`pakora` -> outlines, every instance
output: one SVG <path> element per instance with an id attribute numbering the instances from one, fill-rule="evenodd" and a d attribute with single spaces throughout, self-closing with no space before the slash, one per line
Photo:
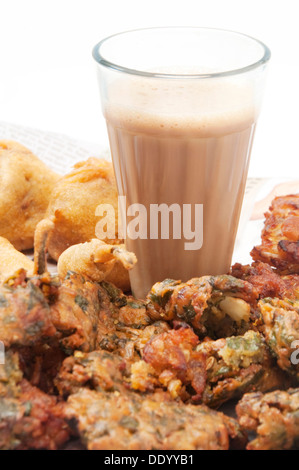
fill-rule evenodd
<path id="1" fill-rule="evenodd" d="M 286 377 L 280 369 L 275 366 L 275 362 L 271 356 L 262 335 L 257 332 L 249 331 L 242 336 L 224 338 L 213 341 L 207 339 L 201 343 L 191 329 L 181 327 L 177 330 L 172 330 L 154 337 L 145 345 L 142 354 L 142 360 L 132 364 L 130 381 L 132 388 L 141 391 L 152 391 L 156 388 L 165 387 L 173 398 L 180 397 L 182 401 L 191 400 L 196 403 L 204 403 L 211 407 L 218 407 L 225 402 L 231 399 L 240 397 L 243 393 L 254 390 L 266 391 L 285 386 L 288 382 Z"/>
<path id="2" fill-rule="evenodd" d="M 112 164 L 104 159 L 90 158 L 88 160 L 76 164 L 71 172 L 60 179 L 53 189 L 47 210 L 44 218 L 36 228 L 35 239 L 35 256 L 39 257 L 46 249 L 53 260 L 57 261 L 62 252 L 73 245 L 90 241 L 96 236 L 96 226 L 100 219 L 96 214 L 97 207 L 102 204 L 109 204 L 114 209 L 115 217 L 115 237 L 112 239 L 106 238 L 102 240 L 108 243 L 117 244 L 121 242 L 118 238 L 118 197 Z"/>
<path id="3" fill-rule="evenodd" d="M 0 340 L 4 343 L 5 347 L 16 346 L 31 346 L 39 343 L 56 334 L 56 330 L 52 323 L 50 308 L 46 298 L 42 290 L 32 280 L 24 281 L 26 273 L 21 272 L 11 282 L 16 283 L 15 287 L 12 283 L 8 283 L 0 285 Z"/>
<path id="4" fill-rule="evenodd" d="M 266 341 L 272 353 L 277 358 L 277 363 L 281 369 L 289 373 L 299 383 L 299 364 L 296 355 L 296 351 L 299 346 L 299 302 L 295 302 L 277 299 L 266 298 L 259 301 L 259 306 L 264 324 L 262 330 Z"/>
<path id="5" fill-rule="evenodd" d="M 201 337 L 209 336 L 214 339 L 243 333 L 250 328 L 250 320 L 256 306 L 258 294 L 251 283 L 227 275 L 219 276 L 204 276 L 200 278 L 195 278 L 185 283 L 168 279 L 153 286 L 148 295 L 147 311 L 151 318 L 169 321 L 176 320 L 183 321 L 192 325 L 196 332 Z"/>
<path id="6" fill-rule="evenodd" d="M 261 261 L 269 264 L 276 268 L 277 272 L 281 274 L 299 274 L 299 193 L 293 195 L 278 197 L 273 200 L 268 212 L 265 215 L 266 219 L 262 233 L 262 241 L 261 245 L 254 247 L 250 254 L 255 261 Z"/>
<path id="7" fill-rule="evenodd" d="M 81 274 L 90 279 L 98 282 L 105 281 L 113 283 L 117 287 L 125 291 L 130 291 L 129 270 L 133 268 L 137 261 L 135 254 L 127 251 L 124 245 L 110 245 L 97 239 L 93 239 L 90 242 L 74 245 L 64 251 L 59 258 L 57 266 L 58 273 L 61 278 L 65 277 L 68 271 L 72 271 Z"/>
<path id="8" fill-rule="evenodd" d="M 236 407 L 239 422 L 243 429 L 250 431 L 256 431 L 257 437 L 250 441 L 247 445 L 247 450 L 286 450 L 299 446 L 299 388 L 283 391 L 274 391 L 263 395 L 261 392 L 245 394 Z"/>
<path id="9" fill-rule="evenodd" d="M 142 353 L 142 361 L 136 362 L 132 365 L 131 385 L 133 389 L 143 391 L 152 391 L 156 388 L 166 388 L 173 398 L 180 397 L 183 401 L 191 397 L 195 401 L 200 401 L 206 382 L 206 366 L 205 355 L 197 350 L 196 347 L 199 343 L 199 339 L 190 327 L 178 325 L 178 329 L 172 329 L 154 336 L 145 344 Z"/>
<path id="10" fill-rule="evenodd" d="M 98 392 L 82 388 L 78 393 L 71 395 L 68 399 L 65 409 L 66 420 L 77 432 L 83 442 L 89 450 L 149 450 L 153 449 L 170 450 L 225 450 L 230 447 L 243 448 L 247 439 L 236 421 L 220 413 L 203 406 L 187 405 L 171 400 L 167 394 L 161 393 L 143 397 L 133 392 L 124 394 L 117 392 Z"/>
<path id="11" fill-rule="evenodd" d="M 70 273 L 58 287 L 55 300 L 51 305 L 51 321 L 61 336 L 59 343 L 63 350 L 68 354 L 77 349 L 84 351 L 91 351 L 95 349 L 96 342 L 99 313 L 101 309 L 100 294 L 101 289 L 99 284 L 84 278 L 83 276 L 74 273 Z"/>
<path id="12" fill-rule="evenodd" d="M 212 407 L 217 407 L 229 400 L 241 397 L 244 393 L 255 390 L 266 391 L 272 390 L 276 388 L 284 388 L 291 384 L 286 376 L 276 365 L 268 349 L 265 341 L 262 335 L 257 332 L 251 330 L 246 332 L 243 336 L 238 336 L 219 339 L 215 341 L 203 341 L 196 349 L 206 355 L 206 382 L 201 399 L 202 402 Z"/>
<path id="13" fill-rule="evenodd" d="M 49 203 L 50 197 L 55 184 L 60 177 L 50 169 L 29 150 L 22 145 L 13 141 L 5 140 L 0 140 L 0 186 L 1 190 L 0 205 L 0 235 L 10 241 L 17 250 L 33 249 L 34 234 L 36 226 L 41 219 L 43 218 Z"/>
<path id="14" fill-rule="evenodd" d="M 231 269 L 231 274 L 236 277 L 251 283 L 258 293 L 260 299 L 262 298 L 269 297 L 286 298 L 294 300 L 299 299 L 299 275 L 293 275 L 279 276 L 271 266 L 262 262 L 258 261 L 253 263 L 250 265 L 242 265 L 238 263 L 234 264 Z"/>
<path id="15" fill-rule="evenodd" d="M 25 269 L 29 274 L 33 274 L 34 265 L 33 261 L 24 254 L 16 250 L 12 244 L 6 239 L 0 236 L 0 282 L 4 281 L 20 269 Z"/>
<path id="16" fill-rule="evenodd" d="M 124 392 L 126 389 L 126 378 L 129 374 L 129 364 L 121 357 L 116 354 L 109 353 L 108 351 L 102 351 L 101 350 L 88 353 L 84 353 L 80 351 L 76 351 L 72 356 L 66 358 L 63 363 L 60 370 L 55 379 L 55 384 L 61 396 L 66 397 L 79 391 L 82 387 L 86 387 L 92 390 L 113 392 L 114 391 Z"/>
<path id="17" fill-rule="evenodd" d="M 7 351 L 5 364 L 0 366 L 0 450 L 48 449 L 53 450 L 61 447 L 70 437 L 70 430 L 64 418 L 62 404 L 59 403 L 56 397 L 44 393 L 24 379 L 19 366 L 18 354 L 11 351 Z"/>

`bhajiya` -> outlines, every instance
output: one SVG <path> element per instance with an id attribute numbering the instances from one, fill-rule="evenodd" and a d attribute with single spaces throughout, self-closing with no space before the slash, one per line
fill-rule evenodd
<path id="1" fill-rule="evenodd" d="M 147 311 L 151 318 L 169 321 L 176 320 L 191 324 L 200 337 L 209 336 L 213 338 L 218 338 L 243 333 L 250 328 L 250 320 L 256 306 L 258 295 L 252 284 L 228 275 L 220 276 L 207 276 L 192 279 L 185 283 L 168 279 L 153 286 L 148 295 Z"/>
<path id="2" fill-rule="evenodd" d="M 196 403 L 204 403 L 211 407 L 218 407 L 225 402 L 231 399 L 240 397 L 245 392 L 255 390 L 267 391 L 279 387 L 286 386 L 288 380 L 282 371 L 277 367 L 269 352 L 262 335 L 251 330 L 247 332 L 242 336 L 224 338 L 213 341 L 207 339 L 201 343 L 191 329 L 181 327 L 177 330 L 172 330 L 154 337 L 146 344 L 142 352 L 142 360 L 132 364 L 130 380 L 132 388 L 141 392 L 152 391 L 156 388 L 165 388 L 173 398 L 180 397 L 182 401 L 191 400 Z"/>
<path id="3" fill-rule="evenodd" d="M 287 450 L 299 446 L 299 388 L 283 391 L 278 390 L 263 395 L 261 392 L 245 394 L 238 404 L 236 410 L 241 427 L 249 431 L 255 431 L 257 434 L 256 438 L 250 441 L 247 446 L 247 450 Z"/>
<path id="4" fill-rule="evenodd" d="M 47 250 L 52 259 L 57 261 L 62 252 L 73 245 L 92 240 L 96 235 L 96 228 L 99 218 L 96 214 L 97 207 L 102 204 L 109 204 L 115 212 L 115 237 L 112 239 L 108 237 L 102 240 L 108 243 L 117 244 L 121 242 L 118 238 L 118 199 L 113 168 L 111 163 L 103 159 L 89 158 L 88 160 L 76 164 L 71 172 L 60 179 L 53 189 L 45 217 L 36 228 L 35 239 L 35 257 L 43 256 L 44 251 Z"/>
<path id="5" fill-rule="evenodd" d="M 299 379 L 299 366 L 296 354 L 299 344 L 299 302 L 295 302 L 277 299 L 266 298 L 259 301 L 259 306 L 264 324 L 262 330 L 266 341 L 272 353 L 277 358 L 277 363 L 281 369 L 289 373 L 298 383 Z"/>
<path id="6" fill-rule="evenodd" d="M 65 407 L 65 413 L 66 419 L 77 432 L 83 442 L 89 450 L 149 450 L 153 449 L 172 450 L 224 450 L 230 447 L 243 448 L 246 442 L 246 437 L 235 420 L 204 406 L 187 405 L 171 400 L 167 394 L 161 393 L 143 397 L 133 392 L 124 394 L 117 392 L 98 392 L 86 389 L 82 389 L 76 393 L 70 396 Z"/>
<path id="7" fill-rule="evenodd" d="M 11 283 L 7 283 L 0 285 L 0 340 L 4 343 L 5 347 L 16 346 L 31 346 L 40 343 L 56 334 L 56 330 L 53 324 L 49 304 L 43 292 L 38 285 L 35 284 L 34 280 L 25 280 L 26 273 L 21 271 L 16 277 L 11 279 Z"/>
<path id="8" fill-rule="evenodd" d="M 10 241 L 17 250 L 33 249 L 34 232 L 37 224 L 43 218 L 49 203 L 50 197 L 55 184 L 60 177 L 51 170 L 30 151 L 21 144 L 7 140 L 0 140 L 0 186 L 1 190 L 0 205 L 0 236 L 4 237 Z"/>
<path id="9" fill-rule="evenodd" d="M 251 255 L 255 261 L 261 261 L 269 264 L 276 268 L 277 272 L 281 274 L 299 274 L 299 194 L 278 197 L 273 200 L 268 212 L 265 215 L 266 219 L 262 233 L 262 244 L 253 248 Z"/>
<path id="10" fill-rule="evenodd" d="M 5 365 L 0 365 L 0 450 L 50 449 L 54 450 L 61 447 L 70 437 L 70 430 L 64 418 L 62 404 L 59 403 L 56 397 L 44 393 L 37 388 L 32 386 L 28 381 L 22 378 L 22 373 L 19 368 L 17 353 L 13 353 L 9 350 L 6 354 L 6 361 Z"/>
<path id="11" fill-rule="evenodd" d="M 64 251 L 59 258 L 57 266 L 58 273 L 61 278 L 65 277 L 68 271 L 72 271 L 81 274 L 90 279 L 98 282 L 105 281 L 113 283 L 117 287 L 125 291 L 130 290 L 130 284 L 128 271 L 133 268 L 137 261 L 135 254 L 126 251 L 124 245 L 110 245 L 97 239 L 94 239 L 89 242 L 74 245 Z"/>
<path id="12" fill-rule="evenodd" d="M 6 239 L 0 236 L 0 282 L 4 281 L 20 269 L 25 269 L 29 274 L 33 274 L 34 265 L 33 261 L 24 254 L 16 250 L 12 244 Z"/>
<path id="13" fill-rule="evenodd" d="M 269 351 L 263 336 L 257 332 L 251 330 L 246 332 L 243 336 L 238 336 L 219 339 L 215 341 L 203 341 L 196 349 L 206 356 L 206 381 L 203 393 L 201 399 L 202 402 L 212 407 L 217 407 L 229 400 L 241 397 L 244 393 L 255 390 L 266 391 L 289 386 L 290 382 L 286 376 L 276 365 Z"/>
<path id="14" fill-rule="evenodd" d="M 258 261 L 253 263 L 250 265 L 242 265 L 238 263 L 234 264 L 231 269 L 231 274 L 237 278 L 245 280 L 253 285 L 257 292 L 258 292 L 259 298 L 269 297 L 286 298 L 294 300 L 299 299 L 299 275 L 296 274 L 283 276 L 278 275 L 271 266 L 262 262 Z"/>
<path id="15" fill-rule="evenodd" d="M 55 384 L 61 396 L 66 397 L 79 391 L 82 387 L 86 387 L 92 390 L 113 392 L 114 391 L 124 392 L 126 389 L 126 378 L 129 374 L 129 364 L 121 357 L 116 354 L 109 353 L 108 351 L 94 351 L 90 353 L 84 353 L 80 351 L 76 351 L 73 355 L 65 359 L 55 379 Z"/>

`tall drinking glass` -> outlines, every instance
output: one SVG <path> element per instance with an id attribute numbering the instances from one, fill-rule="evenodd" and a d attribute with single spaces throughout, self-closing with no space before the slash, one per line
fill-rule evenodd
<path id="1" fill-rule="evenodd" d="M 103 40 L 95 46 L 93 53 L 97 66 L 103 112 L 106 120 L 120 200 L 120 209 L 127 249 L 136 253 L 138 262 L 129 275 L 134 296 L 144 297 L 153 284 L 166 278 L 185 280 L 203 275 L 225 273 L 229 270 L 244 192 L 252 143 L 262 98 L 266 69 L 270 56 L 270 50 L 260 41 L 239 33 L 223 30 L 200 28 L 174 28 L 170 27 L 138 30 L 118 34 Z"/>

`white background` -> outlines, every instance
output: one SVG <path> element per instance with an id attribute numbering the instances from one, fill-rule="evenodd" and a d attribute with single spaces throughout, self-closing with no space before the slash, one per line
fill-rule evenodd
<path id="1" fill-rule="evenodd" d="M 298 117 L 299 101 L 299 51 L 298 0 L 104 0 L 0 0 L 0 120 L 66 134 L 75 138 L 108 146 L 105 124 L 101 115 L 99 96 L 91 51 L 94 44 L 106 36 L 123 30 L 154 26 L 205 26 L 236 30 L 254 36 L 267 44 L 272 52 L 265 97 L 254 144 L 249 176 L 290 176 L 298 179 L 299 159 L 299 121 Z"/>

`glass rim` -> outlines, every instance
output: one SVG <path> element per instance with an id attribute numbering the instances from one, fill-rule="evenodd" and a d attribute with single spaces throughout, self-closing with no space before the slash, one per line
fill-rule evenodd
<path id="1" fill-rule="evenodd" d="M 94 46 L 92 51 L 92 55 L 96 62 L 101 65 L 110 69 L 129 74 L 151 78 L 164 78 L 168 79 L 172 78 L 185 79 L 202 79 L 223 77 L 241 74 L 251 71 L 267 63 L 271 56 L 271 51 L 263 42 L 249 35 L 235 31 L 218 28 L 200 27 L 167 26 L 165 27 L 155 27 L 134 29 L 125 31 L 111 35 L 103 39 Z M 264 53 L 258 61 L 243 67 L 220 72 L 192 74 L 160 73 L 150 72 L 134 69 L 119 65 L 106 59 L 101 55 L 100 50 L 103 44 L 113 38 L 124 35 L 136 32 L 162 30 L 176 30 L 174 29 L 189 30 L 211 31 L 234 34 L 251 40 L 263 48 Z"/>

